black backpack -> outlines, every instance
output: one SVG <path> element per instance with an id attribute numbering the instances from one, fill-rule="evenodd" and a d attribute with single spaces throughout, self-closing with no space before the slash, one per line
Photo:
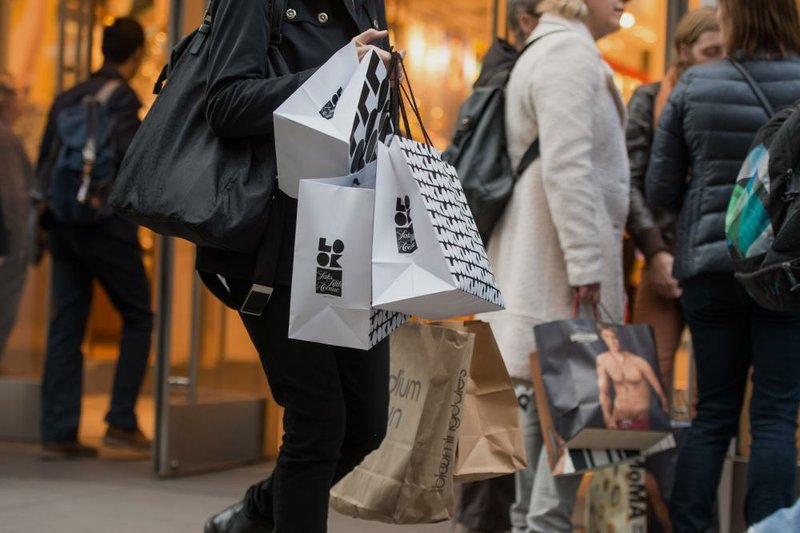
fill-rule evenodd
<path id="1" fill-rule="evenodd" d="M 765 308 L 777 311 L 800 312 L 800 200 L 800 102 L 793 107 L 775 114 L 771 120 L 760 129 L 740 172 L 726 216 L 726 235 L 736 271 L 735 276 L 757 303 Z"/>
<path id="2" fill-rule="evenodd" d="M 118 80 L 109 80 L 94 94 L 88 95 L 78 104 L 61 111 L 56 119 L 57 136 L 51 159 L 46 166 L 45 180 L 48 185 L 48 207 L 57 221 L 72 224 L 90 224 L 104 220 L 112 216 L 113 212 L 108 204 L 108 197 L 118 164 L 114 142 L 114 120 L 107 107 L 109 101 L 113 95 L 124 83 Z"/>
<path id="3" fill-rule="evenodd" d="M 505 125 L 505 91 L 512 69 L 521 55 L 531 46 L 541 38 L 564 30 L 556 30 L 532 41 L 521 52 L 504 40 L 496 39 L 484 58 L 484 66 L 472 93 L 460 109 L 456 130 L 449 145 L 443 154 L 443 159 L 455 167 L 480 234 L 485 244 L 511 197 L 515 183 L 527 167 L 539 157 L 539 140 L 535 140 L 525 153 L 517 167 L 513 169 L 508 153 Z"/>

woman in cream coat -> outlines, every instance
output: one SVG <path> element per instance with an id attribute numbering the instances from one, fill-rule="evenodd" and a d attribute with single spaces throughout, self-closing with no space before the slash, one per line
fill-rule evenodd
<path id="1" fill-rule="evenodd" d="M 506 119 L 510 156 L 515 165 L 536 138 L 540 140 L 541 156 L 520 177 L 506 211 L 491 236 L 488 251 L 508 309 L 485 317 L 491 324 L 507 366 L 522 395 L 530 395 L 529 353 L 535 350 L 533 327 L 538 324 L 572 317 L 576 295 L 591 305 L 601 302 L 617 323 L 623 321 L 622 239 L 629 206 L 629 168 L 624 135 L 625 106 L 613 82 L 611 70 L 602 59 L 594 41 L 617 30 L 626 0 L 543 0 L 540 10 L 544 13 L 529 42 L 537 40 L 520 58 L 511 75 L 506 94 Z M 515 532 L 572 531 L 570 520 L 579 478 L 553 479 L 549 472 L 534 404 L 532 400 L 523 412 L 529 468 L 518 475 L 517 500 L 511 512 Z"/>

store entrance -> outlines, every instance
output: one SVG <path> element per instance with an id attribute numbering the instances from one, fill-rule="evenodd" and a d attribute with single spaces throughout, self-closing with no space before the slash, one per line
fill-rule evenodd
<path id="1" fill-rule="evenodd" d="M 270 399 L 268 387 L 256 353 L 235 312 L 227 309 L 204 289 L 194 271 L 194 247 L 188 242 L 163 238 L 143 228 L 139 231 L 156 317 L 151 363 L 137 405 L 137 416 L 143 432 L 154 441 L 153 467 L 158 476 L 175 476 L 239 465 L 276 455 L 280 430 L 278 409 Z M 28 88 L 29 100 L 19 134 L 34 160 L 50 104 L 57 93 L 85 79 L 102 64 L 101 44 L 103 27 L 121 16 L 135 17 L 146 29 L 145 59 L 139 74 L 131 83 L 144 104 L 143 117 L 153 103 L 152 86 L 168 56 L 170 44 L 202 22 L 205 0 L 15 0 L 3 3 L 6 37 L 0 36 L 0 52 L 10 50 L 6 39 L 13 42 L 14 54 L 0 53 L 0 66 L 19 76 L 21 85 Z M 16 326 L 0 363 L 0 397 L 5 405 L 15 405 L 19 408 L 0 410 L 0 439 L 38 442 L 41 382 L 50 310 L 50 269 L 47 258 L 29 272 Z M 92 308 L 83 345 L 84 375 L 80 441 L 99 446 L 107 426 L 103 420 L 108 409 L 121 332 L 121 319 L 99 284 L 93 290 Z M 114 459 L 138 458 L 101 448 L 101 458 Z"/>

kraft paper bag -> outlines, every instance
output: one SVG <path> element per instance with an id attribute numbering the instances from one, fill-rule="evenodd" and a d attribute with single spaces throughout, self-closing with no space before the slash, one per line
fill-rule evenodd
<path id="1" fill-rule="evenodd" d="M 518 403 L 514 388 L 489 324 L 481 321 L 468 321 L 456 326 L 475 335 L 475 345 L 467 383 L 466 396 L 459 435 L 454 479 L 458 482 L 472 482 L 513 473 L 526 467 L 527 461 L 519 415 Z"/>
<path id="2" fill-rule="evenodd" d="M 374 160 L 380 133 L 391 129 L 389 114 L 390 105 L 388 72 L 376 52 L 370 51 L 359 64 L 355 43 L 350 43 L 335 54 L 274 112 L 275 139 L 279 188 L 292 198 L 299 197 L 299 180 L 325 178 L 354 173 L 365 164 Z"/>
<path id="3" fill-rule="evenodd" d="M 378 308 L 407 313 L 431 320 L 441 320 L 503 309 L 504 303 L 476 225 L 456 172 L 452 166 L 442 161 L 436 148 L 394 135 L 387 145 L 379 143 L 373 247 L 373 305 Z"/>
<path id="4" fill-rule="evenodd" d="M 408 318 L 404 315 L 372 309 L 371 302 L 370 280 L 372 207 L 374 203 L 375 163 L 371 163 L 353 175 L 319 180 L 301 180 L 296 233 L 296 240 L 291 295 L 289 329 L 289 338 L 339 346 L 367 350 L 385 338 Z"/>
<path id="5" fill-rule="evenodd" d="M 391 338 L 391 372 L 389 385 L 390 405 L 386 438 L 378 449 L 370 454 L 355 470 L 343 478 L 331 491 L 331 506 L 340 513 L 362 519 L 399 524 L 435 523 L 452 519 L 454 512 L 453 477 L 457 442 L 465 398 L 470 362 L 475 340 L 474 334 L 445 327 L 410 322 L 394 332 Z"/>

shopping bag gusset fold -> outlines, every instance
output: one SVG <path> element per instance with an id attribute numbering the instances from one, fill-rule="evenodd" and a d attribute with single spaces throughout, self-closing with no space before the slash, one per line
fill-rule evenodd
<path id="1" fill-rule="evenodd" d="M 300 179 L 326 178 L 350 174 L 360 169 L 364 163 L 373 160 L 380 134 L 389 128 L 390 87 L 386 68 L 376 52 L 372 50 L 359 62 L 354 42 L 338 51 L 292 94 L 274 113 L 275 142 L 278 159 L 277 163 L 279 188 L 293 199 L 298 197 Z"/>
<path id="2" fill-rule="evenodd" d="M 411 314 L 432 320 L 438 320 L 504 309 L 504 302 L 455 169 L 443 161 L 438 151 L 431 146 L 398 136 L 392 136 L 387 145 L 379 144 L 378 151 L 375 221 L 373 241 L 373 305 L 378 308 Z"/>

